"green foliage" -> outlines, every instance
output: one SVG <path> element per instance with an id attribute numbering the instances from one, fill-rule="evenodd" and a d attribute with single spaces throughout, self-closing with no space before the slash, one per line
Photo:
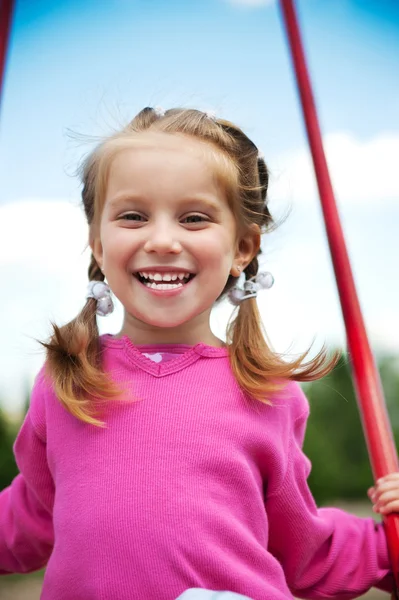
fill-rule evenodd
<path id="1" fill-rule="evenodd" d="M 346 359 L 341 358 L 337 366 L 329 376 L 305 386 L 305 391 L 310 402 L 311 412 L 305 439 L 304 450 L 312 462 L 312 470 L 309 480 L 309 484 L 318 504 L 325 504 L 336 499 L 365 499 L 366 490 L 373 482 L 371 470 L 350 370 Z M 398 400 L 399 396 L 399 376 L 396 359 L 383 358 L 379 366 L 387 403 L 396 440 L 399 440 Z"/>
<path id="2" fill-rule="evenodd" d="M 379 368 L 383 385 L 386 402 L 397 446 L 399 443 L 399 357 L 385 357 L 379 361 Z"/>
<path id="3" fill-rule="evenodd" d="M 17 475 L 18 471 L 15 461 L 12 449 L 12 445 L 15 437 L 15 432 L 8 423 L 2 411 L 0 409 L 0 490 L 8 486 L 12 479 Z"/>
<path id="4" fill-rule="evenodd" d="M 0 408 L 0 490 L 1 490 L 8 486 L 18 473 L 18 469 L 15 460 L 13 450 L 13 445 L 17 434 L 20 428 L 23 419 L 29 407 L 30 392 L 27 388 L 24 405 L 23 414 L 20 423 L 10 423 Z"/>

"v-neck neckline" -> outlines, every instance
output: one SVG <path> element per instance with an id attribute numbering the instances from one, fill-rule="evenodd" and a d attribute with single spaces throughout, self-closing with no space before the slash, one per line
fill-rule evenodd
<path id="1" fill-rule="evenodd" d="M 100 336 L 105 345 L 109 347 L 118 348 L 123 351 L 125 355 L 135 366 L 148 373 L 156 377 L 160 377 L 172 374 L 182 370 L 197 361 L 202 357 L 215 358 L 219 358 L 228 357 L 228 347 L 215 347 L 202 343 L 191 346 L 180 344 L 163 344 L 145 345 L 141 346 L 141 350 L 135 345 L 129 337 L 125 335 L 118 338 L 108 334 Z M 142 350 L 154 352 L 176 352 L 176 357 L 164 362 L 156 363 L 145 355 Z"/>

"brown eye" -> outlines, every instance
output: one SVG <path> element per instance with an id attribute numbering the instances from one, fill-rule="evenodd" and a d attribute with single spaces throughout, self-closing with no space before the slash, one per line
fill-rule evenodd
<path id="1" fill-rule="evenodd" d="M 193 214 L 186 217 L 183 220 L 184 223 L 191 224 L 206 222 L 209 220 L 205 216 L 197 214 Z"/>
<path id="2" fill-rule="evenodd" d="M 120 216 L 121 220 L 134 221 L 139 222 L 143 222 L 146 220 L 144 216 L 137 213 L 127 213 L 127 214 Z"/>

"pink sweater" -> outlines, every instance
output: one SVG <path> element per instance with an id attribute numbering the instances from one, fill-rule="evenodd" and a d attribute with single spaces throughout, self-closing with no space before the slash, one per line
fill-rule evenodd
<path id="1" fill-rule="evenodd" d="M 336 509 L 317 509 L 306 482 L 311 465 L 301 450 L 309 406 L 298 384 L 291 383 L 267 406 L 243 396 L 232 375 L 226 350 L 200 344 L 192 348 L 183 347 L 177 359 L 156 364 L 142 354 L 127 338 L 102 337 L 104 366 L 114 380 L 137 399 L 129 403 L 110 402 L 105 411 L 106 429 L 100 429 L 80 422 L 62 407 L 42 373 L 37 378 L 32 395 L 30 408 L 15 444 L 15 454 L 21 474 L 0 495 L 0 573 L 27 572 L 46 566 L 42 600 L 173 600 L 189 587 L 229 590 L 249 596 L 255 600 L 281 600 L 298 596 L 310 598 L 354 598 L 375 584 L 388 591 L 392 586 L 384 530 L 370 519 L 360 519 Z"/>

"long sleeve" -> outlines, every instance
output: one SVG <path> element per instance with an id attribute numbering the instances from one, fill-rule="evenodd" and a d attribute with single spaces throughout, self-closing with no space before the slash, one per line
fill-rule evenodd
<path id="1" fill-rule="evenodd" d="M 307 484 L 311 464 L 302 451 L 302 446 L 308 414 L 308 404 L 298 387 L 298 394 L 302 394 L 301 403 L 305 410 L 292 422 L 287 469 L 282 485 L 276 492 L 265 498 L 269 524 L 269 549 L 282 564 L 290 590 L 296 596 L 310 599 L 325 598 L 354 598 L 374 586 L 389 591 L 393 589 L 393 579 L 390 568 L 385 533 L 381 524 L 377 524 L 371 519 L 362 519 L 337 509 L 318 509 Z"/>
<path id="2" fill-rule="evenodd" d="M 0 493 L 0 574 L 35 571 L 47 563 L 53 547 L 52 508 L 54 497 L 54 489 L 53 480 L 47 464 L 45 436 L 39 422 L 39 403 L 44 400 L 40 397 L 43 382 L 42 378 L 38 378 L 32 396 L 31 405 L 14 445 L 14 452 L 20 473 L 7 488 Z"/>

